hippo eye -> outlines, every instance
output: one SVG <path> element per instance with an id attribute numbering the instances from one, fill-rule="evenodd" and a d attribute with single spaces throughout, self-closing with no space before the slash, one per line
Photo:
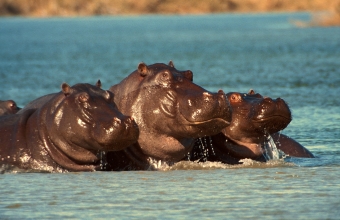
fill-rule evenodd
<path id="1" fill-rule="evenodd" d="M 232 96 L 231 94 L 230 101 L 233 102 L 240 102 L 241 100 L 239 95 L 235 94 L 233 94 Z"/>
<path id="2" fill-rule="evenodd" d="M 17 105 L 13 103 L 14 104 L 11 104 L 10 108 L 14 110 L 15 109 L 17 108 Z"/>
<path id="3" fill-rule="evenodd" d="M 169 73 L 168 72 L 164 72 L 163 74 L 162 72 L 162 78 L 165 79 L 169 78 Z"/>
<path id="4" fill-rule="evenodd" d="M 167 71 L 163 71 L 165 72 L 160 73 L 159 78 L 160 76 L 160 81 L 162 81 L 164 83 L 168 83 L 171 78 L 171 73 Z"/>

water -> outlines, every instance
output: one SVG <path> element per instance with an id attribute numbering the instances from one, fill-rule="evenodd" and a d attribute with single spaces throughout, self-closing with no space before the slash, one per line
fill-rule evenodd
<path id="1" fill-rule="evenodd" d="M 294 26 L 292 20 L 308 20 L 309 14 L 300 13 L 296 14 L 223 15 L 183 16 L 101 17 L 35 19 L 31 18 L 0 18 L 0 99 L 13 99 L 21 106 L 42 95 L 59 91 L 61 83 L 66 82 L 72 85 L 80 82 L 95 83 L 99 78 L 106 89 L 118 82 L 135 69 L 140 61 L 150 64 L 158 62 L 167 63 L 172 59 L 179 70 L 191 69 L 194 73 L 194 82 L 214 92 L 221 88 L 226 92 L 246 92 L 250 89 L 270 97 L 281 97 L 289 103 L 293 114 L 293 120 L 283 133 L 292 137 L 310 150 L 317 157 L 312 159 L 298 158 L 288 158 L 261 163 L 246 159 L 243 165 L 225 165 L 217 163 L 197 163 L 182 162 L 171 167 L 163 166 L 161 171 L 73 173 L 61 174 L 7 172 L 0 176 L 0 219 L 63 219 L 67 218 L 82 219 L 182 219 L 186 218 L 221 219 L 338 219 L 340 215 L 340 180 L 340 98 L 340 27 L 325 28 L 319 27 L 301 29 Z"/>
<path id="2" fill-rule="evenodd" d="M 267 161 L 272 160 L 277 160 L 284 157 L 284 152 L 278 150 L 276 144 L 275 144 L 273 139 L 271 135 L 269 134 L 267 134 L 266 137 L 266 139 L 263 147 L 264 151 L 263 155 Z M 281 153 L 282 155 L 279 154 Z"/>

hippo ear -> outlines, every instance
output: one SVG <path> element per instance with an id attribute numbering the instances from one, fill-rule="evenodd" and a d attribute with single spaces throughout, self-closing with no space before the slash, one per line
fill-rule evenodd
<path id="1" fill-rule="evenodd" d="M 71 91 L 72 93 L 72 88 L 66 83 L 64 83 L 61 85 L 62 91 L 66 97 L 67 96 L 70 95 Z"/>
<path id="2" fill-rule="evenodd" d="M 170 60 L 168 65 L 171 67 L 175 68 L 174 64 L 172 60 Z"/>
<path id="3" fill-rule="evenodd" d="M 100 80 L 99 78 L 96 84 L 96 87 L 101 88 L 102 88 L 102 84 Z"/>
<path id="4" fill-rule="evenodd" d="M 142 77 L 146 76 L 148 74 L 149 70 L 146 64 L 142 62 L 140 63 L 139 63 L 138 67 L 138 71 Z"/>
<path id="5" fill-rule="evenodd" d="M 188 70 L 184 72 L 184 77 L 190 80 L 191 81 L 193 81 L 193 74 L 191 70 Z"/>
<path id="6" fill-rule="evenodd" d="M 252 89 L 250 89 L 248 93 L 250 95 L 254 95 L 255 93 L 256 92 Z"/>
<path id="7" fill-rule="evenodd" d="M 8 104 L 10 105 L 8 105 L 10 109 L 14 110 L 18 108 L 17 107 L 16 103 L 12 100 L 7 101 L 10 102 Z"/>

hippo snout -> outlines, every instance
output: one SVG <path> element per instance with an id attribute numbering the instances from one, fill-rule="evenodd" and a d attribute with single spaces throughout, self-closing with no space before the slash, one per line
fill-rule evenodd
<path id="1" fill-rule="evenodd" d="M 279 98 L 278 98 L 274 101 L 277 103 L 279 103 L 288 107 L 288 105 L 283 99 Z"/>
<path id="2" fill-rule="evenodd" d="M 133 117 L 131 116 L 127 116 L 129 117 L 126 117 L 124 121 L 125 127 L 126 129 L 131 128 L 137 130 L 138 130 L 138 126 Z"/>
<path id="3" fill-rule="evenodd" d="M 115 117 L 113 118 L 113 122 L 115 126 L 119 126 L 121 124 L 121 120 L 119 118 Z"/>
<path id="4" fill-rule="evenodd" d="M 283 112 L 281 114 L 285 116 L 287 118 L 291 120 L 292 118 L 291 112 L 289 107 L 287 103 L 282 99 L 280 98 L 278 98 L 275 100 L 277 108 L 279 112 Z"/>
<path id="5" fill-rule="evenodd" d="M 196 101 L 192 101 L 195 99 L 190 99 L 189 102 L 190 107 L 193 107 L 194 111 L 192 112 L 192 116 L 191 118 L 195 121 L 203 121 L 215 118 L 219 118 L 227 122 L 231 122 L 231 106 L 229 102 L 229 100 L 227 100 L 226 95 L 222 90 L 217 91 L 219 92 L 213 93 L 206 91 L 202 93 L 200 97 L 199 98 L 198 96 Z M 197 104 L 192 104 L 192 103 L 196 103 Z"/>
<path id="6" fill-rule="evenodd" d="M 133 132 L 131 133 L 138 133 L 138 126 L 133 118 L 134 117 L 128 116 L 124 116 L 120 118 L 120 119 L 116 117 L 113 118 L 113 125 L 118 131 L 116 132 L 119 132 L 119 129 L 122 133 L 126 132 L 125 133 Z"/>
<path id="7" fill-rule="evenodd" d="M 273 103 L 274 102 L 273 99 L 272 99 L 269 97 L 264 97 L 263 102 L 266 103 Z"/>

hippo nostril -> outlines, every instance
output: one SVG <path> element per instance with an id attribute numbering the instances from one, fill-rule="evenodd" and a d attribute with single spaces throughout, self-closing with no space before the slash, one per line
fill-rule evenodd
<path id="1" fill-rule="evenodd" d="M 131 116 L 127 118 L 126 122 L 128 123 L 132 123 L 134 120 L 135 119 Z"/>
<path id="2" fill-rule="evenodd" d="M 267 102 L 272 103 L 274 101 L 272 99 L 268 97 L 264 97 L 264 101 Z"/>
<path id="3" fill-rule="evenodd" d="M 114 122 L 120 124 L 121 122 L 121 120 L 119 118 L 115 117 L 113 119 Z"/>
<path id="4" fill-rule="evenodd" d="M 207 92 L 203 92 L 203 95 L 208 97 L 212 97 L 212 94 L 211 94 Z"/>
<path id="5" fill-rule="evenodd" d="M 278 98 L 277 97 L 276 102 L 283 102 L 284 104 L 284 100 L 280 98 Z"/>
<path id="6" fill-rule="evenodd" d="M 206 103 L 212 100 L 213 94 L 207 92 L 203 92 L 203 99 Z"/>

